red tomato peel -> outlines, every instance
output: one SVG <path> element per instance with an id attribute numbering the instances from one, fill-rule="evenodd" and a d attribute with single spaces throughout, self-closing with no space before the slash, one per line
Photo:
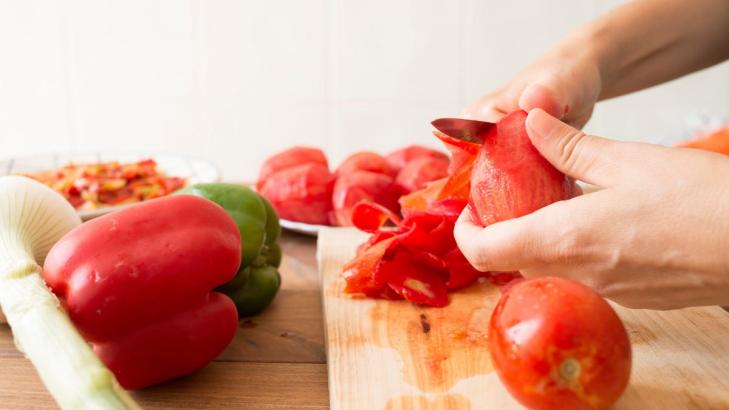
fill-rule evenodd
<path id="1" fill-rule="evenodd" d="M 357 204 L 352 211 L 351 217 L 353 225 L 359 229 L 366 232 L 373 233 L 377 231 L 384 226 L 390 221 L 396 225 L 401 224 L 401 219 L 389 209 L 388 209 L 383 206 L 373 202 L 368 202 L 364 201 Z"/>
<path id="2" fill-rule="evenodd" d="M 360 202 L 369 201 L 376 203 L 394 212 L 398 211 L 399 207 L 398 200 L 400 193 L 396 186 L 393 178 L 387 175 L 368 171 L 359 170 L 339 175 L 334 186 L 332 197 L 334 224 L 340 226 L 353 226 L 352 215 L 354 209 Z"/>

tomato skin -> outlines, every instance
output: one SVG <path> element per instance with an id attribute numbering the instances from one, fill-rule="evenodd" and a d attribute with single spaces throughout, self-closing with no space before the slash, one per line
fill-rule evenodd
<path id="1" fill-rule="evenodd" d="M 352 213 L 356 205 L 363 201 L 372 201 L 396 213 L 399 209 L 398 200 L 400 193 L 393 178 L 387 175 L 366 171 L 353 171 L 355 172 L 340 175 L 335 182 L 332 196 L 333 212 L 333 224 L 341 226 L 352 226 Z"/>
<path id="2" fill-rule="evenodd" d="M 512 286 L 502 297 L 492 315 L 489 328 L 489 349 L 493 363 L 499 377 L 513 397 L 530 409 L 604 409 L 616 401 L 627 386 L 631 368 L 631 346 L 622 322 L 607 302 L 593 290 L 579 283 L 556 277 L 540 277 L 521 281 Z"/>

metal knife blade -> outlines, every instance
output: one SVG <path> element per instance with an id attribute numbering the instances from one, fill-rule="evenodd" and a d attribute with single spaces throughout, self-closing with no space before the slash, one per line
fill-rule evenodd
<path id="1" fill-rule="evenodd" d="M 482 144 L 485 136 L 489 130 L 495 125 L 494 123 L 458 118 L 441 118 L 433 121 L 431 123 L 436 129 L 451 137 L 473 143 Z"/>

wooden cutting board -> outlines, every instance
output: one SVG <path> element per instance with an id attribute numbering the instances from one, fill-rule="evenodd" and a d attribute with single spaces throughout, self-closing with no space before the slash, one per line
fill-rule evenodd
<path id="1" fill-rule="evenodd" d="M 409 303 L 348 297 L 343 293 L 344 282 L 340 275 L 342 265 L 353 256 L 356 248 L 367 236 L 352 229 L 327 229 L 319 234 L 318 255 L 323 295 L 331 409 L 338 410 L 512 409 L 520 407 L 507 393 L 493 370 L 486 347 L 487 323 L 500 295 L 498 289 L 487 283 L 478 284 L 451 295 L 451 305 L 442 309 L 418 307 Z M 626 309 L 615 306 L 632 340 L 634 362 L 630 386 L 614 408 L 619 409 L 729 409 L 729 313 L 718 307 L 694 308 L 668 312 Z"/>

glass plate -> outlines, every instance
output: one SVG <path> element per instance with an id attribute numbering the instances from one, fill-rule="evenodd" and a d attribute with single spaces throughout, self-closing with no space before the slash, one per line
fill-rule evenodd
<path id="1" fill-rule="evenodd" d="M 197 183 L 218 182 L 220 178 L 220 172 L 212 163 L 205 161 L 177 155 L 139 152 L 98 152 L 94 153 L 78 153 L 45 155 L 0 159 L 0 176 L 9 175 L 40 172 L 59 168 L 69 163 L 92 163 L 118 161 L 123 163 L 134 162 L 145 159 L 152 159 L 156 161 L 161 172 L 166 175 L 184 178 L 190 183 Z M 110 207 L 104 207 L 92 210 L 79 210 L 78 213 L 83 220 L 91 219 L 122 208 L 129 205 L 121 205 Z"/>

